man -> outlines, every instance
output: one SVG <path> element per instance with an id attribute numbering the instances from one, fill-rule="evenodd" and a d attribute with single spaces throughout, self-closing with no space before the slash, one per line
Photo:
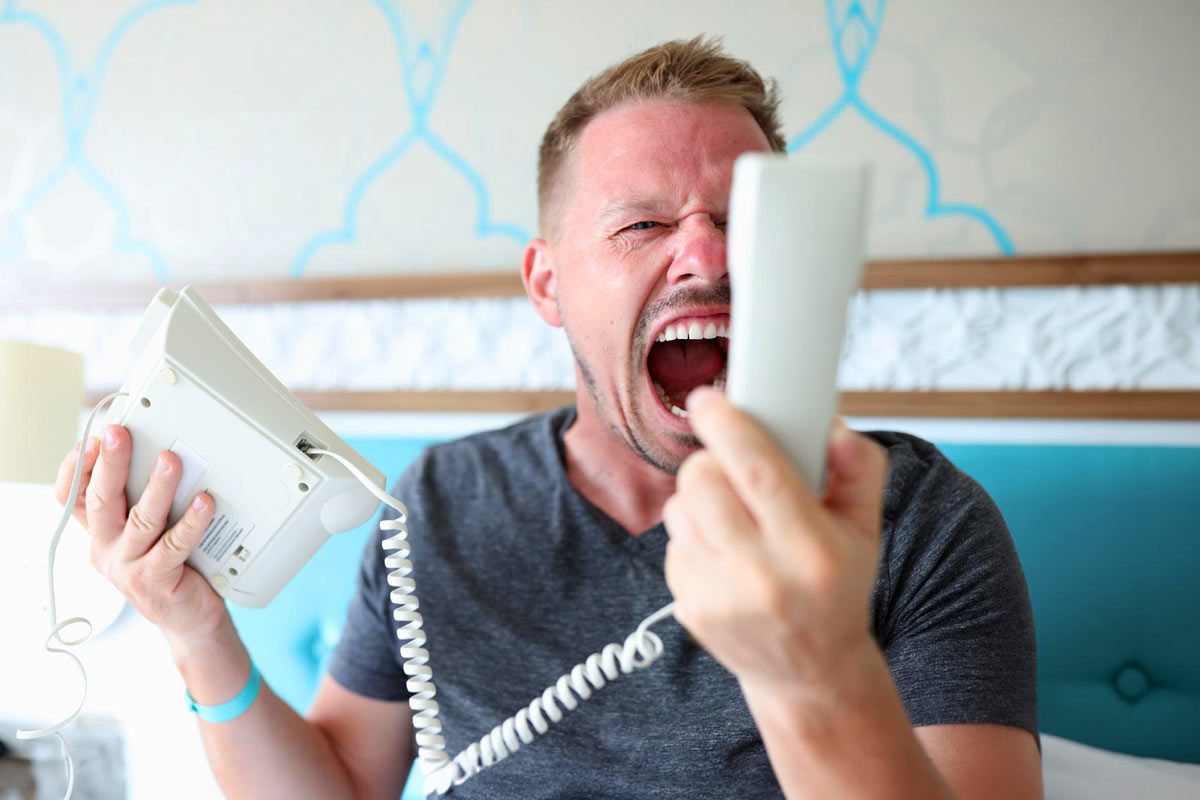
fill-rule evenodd
<path id="1" fill-rule="evenodd" d="M 774 86 L 699 38 L 652 47 L 588 81 L 559 112 L 543 139 L 539 162 L 540 238 L 528 243 L 521 275 L 541 318 L 566 330 L 577 362 L 577 405 L 427 451 L 393 489 L 408 505 L 416 580 L 449 753 L 455 754 L 525 705 L 580 659 L 625 636 L 645 616 L 674 597 L 679 621 L 659 624 L 666 652 L 652 667 L 617 679 L 529 745 L 453 790 L 460 797 L 740 797 L 1035 798 L 1041 794 L 1036 728 L 1032 621 L 1024 581 L 1003 520 L 985 493 L 926 442 L 900 434 L 858 435 L 836 424 L 829 445 L 830 479 L 821 496 L 814 495 L 760 427 L 704 385 L 723 383 L 729 302 L 724 233 L 733 161 L 743 151 L 783 150 Z M 346 629 L 308 717 L 302 719 L 264 686 L 234 720 L 200 724 L 213 769 L 229 797 L 396 798 L 411 764 L 413 727 L 380 548 L 369 544 Z M 184 561 L 212 515 L 207 495 L 171 530 L 162 529 L 181 466 L 168 452 L 139 502 L 126 514 L 123 492 L 130 447 L 127 432 L 113 426 L 97 463 L 94 446 L 85 453 L 86 499 L 75 512 L 93 533 L 93 560 L 164 633 L 196 703 L 225 703 L 247 684 L 251 663 L 219 599 Z M 61 503 L 75 460 L 69 455 L 58 486 Z"/>

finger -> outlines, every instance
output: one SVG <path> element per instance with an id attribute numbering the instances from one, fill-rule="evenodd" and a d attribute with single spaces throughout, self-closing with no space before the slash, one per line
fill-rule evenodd
<path id="1" fill-rule="evenodd" d="M 673 595 L 678 598 L 680 590 L 711 570 L 714 564 L 728 565 L 729 559 L 707 541 L 702 527 L 690 512 L 685 503 L 676 495 L 669 499 L 664 506 L 664 523 L 670 536 L 664 558 L 664 576 Z"/>
<path id="2" fill-rule="evenodd" d="M 131 442 L 127 430 L 117 425 L 109 425 L 100 448 L 100 454 L 92 473 L 86 496 L 87 527 L 94 539 L 100 542 L 110 542 L 120 535 L 125 526 L 127 503 L 125 492 L 131 451 Z"/>
<path id="3" fill-rule="evenodd" d="M 708 450 L 713 453 L 737 494 L 757 521 L 768 530 L 786 530 L 816 519 L 819 510 L 817 501 L 794 465 L 766 430 L 753 418 L 735 407 L 720 393 L 707 387 L 693 390 L 686 400 L 693 430 Z"/>
<path id="4" fill-rule="evenodd" d="M 734 490 L 728 478 L 712 453 L 702 450 L 690 456 L 681 467 L 677 475 L 677 497 L 700 527 L 700 535 L 715 549 L 734 546 L 742 547 L 753 544 L 758 530 L 754 519 Z"/>
<path id="5" fill-rule="evenodd" d="M 177 487 L 181 476 L 181 463 L 177 455 L 169 451 L 162 451 L 157 457 L 148 483 L 142 494 L 130 511 L 119 544 L 120 557 L 127 562 L 144 556 L 163 534 Z"/>
<path id="6" fill-rule="evenodd" d="M 213 515 L 214 503 L 210 495 L 202 492 L 195 497 L 179 521 L 162 535 L 146 556 L 152 574 L 169 575 L 181 566 L 199 543 Z"/>
<path id="7" fill-rule="evenodd" d="M 677 541 L 679 546 L 699 546 L 707 550 L 712 550 L 712 546 L 703 538 L 703 533 L 694 526 L 689 516 L 684 513 L 685 500 L 677 494 L 668 498 L 662 508 L 663 523 L 670 541 Z"/>
<path id="8" fill-rule="evenodd" d="M 878 535 L 889 462 L 888 450 L 871 438 L 850 430 L 840 420 L 836 420 L 831 432 L 828 450 L 829 476 L 822 502 L 829 510 L 858 529 L 873 535 Z"/>
<path id="9" fill-rule="evenodd" d="M 88 438 L 84 454 L 83 464 L 72 514 L 73 518 L 86 529 L 86 491 L 99 451 L 100 438 L 92 436 Z M 77 444 L 64 458 L 60 465 L 53 490 L 55 499 L 60 505 L 65 507 L 78 462 L 79 445 Z"/>

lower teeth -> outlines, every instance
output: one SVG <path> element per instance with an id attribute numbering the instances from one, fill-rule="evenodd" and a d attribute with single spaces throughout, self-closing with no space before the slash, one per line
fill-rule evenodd
<path id="1" fill-rule="evenodd" d="M 658 397 L 666 408 L 674 415 L 682 418 L 686 418 L 690 416 L 688 411 L 675 405 L 666 392 L 656 381 L 652 381 L 652 385 Z M 712 388 L 723 392 L 726 386 L 727 372 L 723 367 L 714 377 L 711 384 Z"/>

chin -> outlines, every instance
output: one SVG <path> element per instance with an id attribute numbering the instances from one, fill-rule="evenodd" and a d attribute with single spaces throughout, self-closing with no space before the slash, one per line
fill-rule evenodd
<path id="1" fill-rule="evenodd" d="M 653 388 L 647 385 L 635 403 L 635 418 L 630 426 L 634 450 L 646 461 L 664 472 L 674 474 L 688 457 L 702 446 L 694 433 L 688 420 L 669 411 L 655 395 Z"/>

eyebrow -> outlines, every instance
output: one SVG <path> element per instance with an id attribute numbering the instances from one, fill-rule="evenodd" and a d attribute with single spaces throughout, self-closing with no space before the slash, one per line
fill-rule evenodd
<path id="1" fill-rule="evenodd" d="M 661 205 L 654 201 L 642 198 L 631 198 L 616 201 L 603 207 L 597 217 L 597 221 L 602 225 L 607 225 L 622 217 L 639 214 L 656 215 L 662 213 Z"/>

